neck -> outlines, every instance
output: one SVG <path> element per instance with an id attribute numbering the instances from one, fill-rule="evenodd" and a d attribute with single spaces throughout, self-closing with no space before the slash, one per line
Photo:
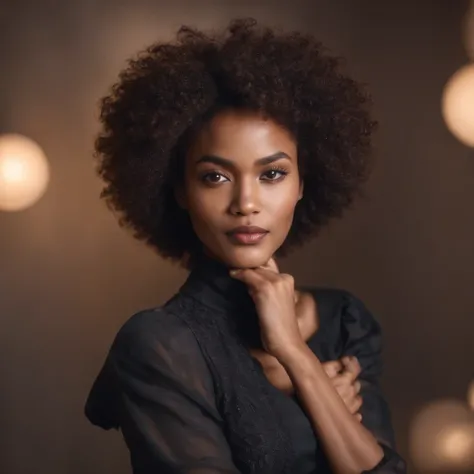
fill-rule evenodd
<path id="1" fill-rule="evenodd" d="M 223 263 L 206 255 L 201 255 L 197 261 L 184 285 L 180 288 L 180 293 L 191 297 L 195 300 L 214 311 L 209 312 L 209 318 L 225 320 L 236 326 L 238 330 L 249 345 L 260 344 L 258 318 L 254 303 L 245 284 L 231 277 L 227 266 Z"/>

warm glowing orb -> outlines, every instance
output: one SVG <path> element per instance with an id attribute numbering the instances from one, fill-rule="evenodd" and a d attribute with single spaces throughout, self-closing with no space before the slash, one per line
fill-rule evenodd
<path id="1" fill-rule="evenodd" d="M 38 201 L 45 191 L 49 180 L 49 169 L 46 157 L 39 145 L 32 140 L 24 136 L 16 134 L 0 135 L 0 210 L 7 211 L 19 211 L 31 206 Z"/>

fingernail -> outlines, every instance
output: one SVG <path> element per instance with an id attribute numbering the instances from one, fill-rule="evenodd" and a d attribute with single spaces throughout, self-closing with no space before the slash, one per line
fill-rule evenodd
<path id="1" fill-rule="evenodd" d="M 232 269 L 231 271 L 230 269 L 230 274 L 233 276 L 238 274 L 240 271 L 240 269 Z"/>

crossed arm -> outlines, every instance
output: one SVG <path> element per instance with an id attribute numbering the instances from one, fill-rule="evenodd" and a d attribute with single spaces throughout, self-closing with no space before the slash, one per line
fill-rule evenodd
<path id="1" fill-rule="evenodd" d="M 224 424 L 213 400 L 213 383 L 207 367 L 202 357 L 190 357 L 190 353 L 200 354 L 200 350 L 192 334 L 187 331 L 178 330 L 164 335 L 161 330 L 153 330 L 137 327 L 120 337 L 109 355 L 108 364 L 116 379 L 120 398 L 120 419 L 123 436 L 130 450 L 132 461 L 137 472 L 153 474 L 157 472 L 196 474 L 240 474 L 232 460 L 231 450 L 224 435 Z M 376 439 L 381 450 L 379 464 L 377 459 L 348 471 L 362 473 L 364 468 L 375 474 L 406 474 L 406 468 L 403 461 L 394 450 L 392 430 L 387 405 L 377 385 L 379 348 L 379 333 L 372 320 L 357 303 L 352 302 L 348 309 L 351 313 L 348 321 L 358 325 L 355 331 L 349 328 L 350 337 L 346 345 L 347 355 L 356 356 L 362 366 L 359 379 L 362 404 L 357 411 L 362 415 L 362 422 L 351 419 L 357 427 L 365 430 Z M 313 361 L 308 353 L 304 359 L 298 359 L 304 366 L 299 375 L 293 364 L 288 364 L 287 371 L 310 418 L 320 418 L 320 413 L 312 413 L 313 396 L 319 398 L 321 379 L 331 380 L 327 373 L 314 375 Z M 336 395 L 335 409 L 355 413 Z M 331 400 L 326 400 L 326 407 L 334 402 L 334 386 L 330 387 Z M 313 423 L 317 437 L 324 427 L 318 423 Z M 360 435 L 357 428 L 352 428 L 354 436 Z M 365 322 L 359 324 L 361 317 Z"/>

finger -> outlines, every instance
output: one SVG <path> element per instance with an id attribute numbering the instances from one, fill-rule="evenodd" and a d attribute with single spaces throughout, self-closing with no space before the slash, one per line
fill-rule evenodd
<path id="1" fill-rule="evenodd" d="M 357 377 L 362 371 L 362 369 L 359 361 L 357 357 L 356 356 L 352 356 L 351 361 L 350 363 L 354 372 L 357 373 Z"/>
<path id="2" fill-rule="evenodd" d="M 349 383 L 347 378 L 343 375 L 339 375 L 331 379 L 335 388 L 339 394 L 347 403 L 359 395 L 361 388 L 361 382 L 357 381 L 353 383 Z"/>
<path id="3" fill-rule="evenodd" d="M 270 269 L 261 267 L 256 267 L 258 268 L 253 269 L 253 271 L 260 275 L 263 278 L 273 282 L 285 278 L 285 274 L 282 274 L 274 271 Z"/>
<path id="4" fill-rule="evenodd" d="M 362 406 L 362 398 L 359 396 L 355 396 L 357 397 L 352 397 L 348 399 L 347 398 L 343 398 L 343 400 L 345 404 L 349 411 L 353 414 L 359 411 Z"/>
<path id="5" fill-rule="evenodd" d="M 246 283 L 254 284 L 261 283 L 265 281 L 275 282 L 283 276 L 278 274 L 271 270 L 266 269 L 262 267 L 256 267 L 258 268 L 231 269 L 229 272 L 230 276 L 234 278 L 242 281 Z"/>
<path id="6" fill-rule="evenodd" d="M 295 289 L 294 294 L 295 305 L 298 307 L 300 307 L 300 304 L 302 300 L 301 296 L 301 292 Z"/>
<path id="7" fill-rule="evenodd" d="M 349 403 L 348 407 L 351 413 L 353 413 L 353 414 L 358 412 L 362 406 L 363 402 L 362 398 L 363 397 L 357 396 Z"/>
<path id="8" fill-rule="evenodd" d="M 276 273 L 279 273 L 279 269 L 277 265 L 276 261 L 272 256 L 266 264 L 259 268 L 263 268 L 272 271 Z"/>
<path id="9" fill-rule="evenodd" d="M 333 379 L 333 381 L 336 386 L 340 386 L 351 387 L 356 381 L 355 375 L 351 372 L 345 371 L 343 367 L 343 371 L 339 373 L 337 377 Z"/>
<path id="10" fill-rule="evenodd" d="M 253 289 L 257 289 L 262 283 L 266 279 L 254 269 L 233 269 L 229 272 L 231 277 L 244 283 L 248 286 Z"/>
<path id="11" fill-rule="evenodd" d="M 330 361 L 322 363 L 322 365 L 328 377 L 333 378 L 337 376 L 343 368 L 341 361 L 337 360 L 333 360 L 335 361 Z"/>
<path id="12" fill-rule="evenodd" d="M 356 356 L 344 356 L 341 360 L 344 366 L 345 370 L 354 373 L 356 377 L 360 374 L 361 370 L 360 364 Z"/>
<path id="13" fill-rule="evenodd" d="M 349 398 L 342 398 L 343 401 L 345 405 L 351 414 L 353 414 L 357 413 L 360 409 L 362 405 L 360 398 L 355 397 L 351 397 Z"/>
<path id="14" fill-rule="evenodd" d="M 351 370 L 344 366 L 342 371 L 341 376 L 346 383 L 351 384 L 355 383 L 356 380 L 358 376 L 359 375 L 357 371 L 355 371 Z"/>
<path id="15" fill-rule="evenodd" d="M 358 394 L 352 384 L 347 384 L 346 383 L 342 384 L 334 385 L 336 390 L 346 403 L 350 403 Z"/>

